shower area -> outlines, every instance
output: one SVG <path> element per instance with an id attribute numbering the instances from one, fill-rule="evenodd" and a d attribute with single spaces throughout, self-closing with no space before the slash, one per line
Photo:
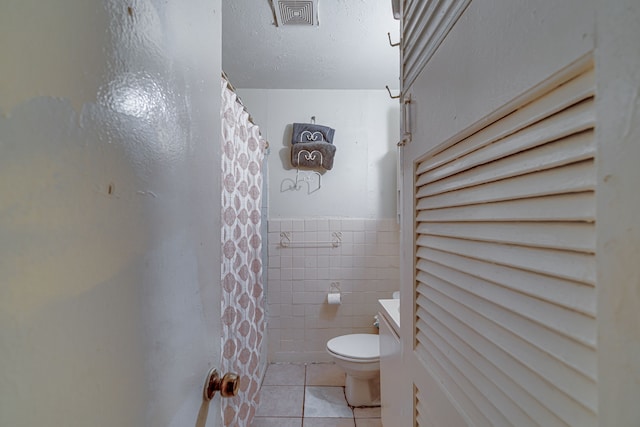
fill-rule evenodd
<path id="1" fill-rule="evenodd" d="M 223 372 L 234 372 L 241 377 L 237 396 L 222 402 L 223 421 L 225 426 L 248 426 L 252 419 L 259 403 L 259 388 L 266 369 L 267 354 L 265 296 L 266 272 L 263 254 L 263 235 L 266 223 L 266 182 L 263 164 L 267 144 L 224 73 L 221 78 L 222 101 L 221 106 L 222 157 L 221 180 L 221 236 L 222 254 L 221 277 L 222 288 L 221 309 L 222 357 L 221 366 Z"/>

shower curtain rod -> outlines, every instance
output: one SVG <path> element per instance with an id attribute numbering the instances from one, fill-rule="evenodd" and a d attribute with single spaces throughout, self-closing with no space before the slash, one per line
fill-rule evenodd
<path id="1" fill-rule="evenodd" d="M 228 77 L 224 71 L 221 72 L 222 78 L 224 78 L 227 84 L 227 86 L 232 92 L 236 94 L 236 101 L 243 107 L 244 111 L 248 113 L 249 115 L 249 121 L 254 125 L 256 125 L 251 115 L 242 101 L 240 97 L 239 97 L 235 88 L 231 83 Z"/>
<path id="2" fill-rule="evenodd" d="M 253 118 L 242 101 L 240 97 L 239 97 L 235 88 L 231 83 L 230 80 L 224 71 L 222 69 L 221 74 L 222 78 L 226 81 L 227 86 L 235 95 L 236 93 L 236 102 L 237 102 L 242 106 L 244 111 L 248 114 L 248 118 L 249 122 L 255 126 L 257 126 L 253 119 Z M 265 138 L 265 149 L 269 149 L 269 143 Z"/>

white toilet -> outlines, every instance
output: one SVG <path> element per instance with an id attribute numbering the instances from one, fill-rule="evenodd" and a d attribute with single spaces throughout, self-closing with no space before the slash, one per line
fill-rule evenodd
<path id="1" fill-rule="evenodd" d="M 346 372 L 345 391 L 347 402 L 352 406 L 380 406 L 380 359 L 379 336 L 375 334 L 351 334 L 335 337 L 327 342 L 327 351 L 334 359 L 337 365 Z"/>

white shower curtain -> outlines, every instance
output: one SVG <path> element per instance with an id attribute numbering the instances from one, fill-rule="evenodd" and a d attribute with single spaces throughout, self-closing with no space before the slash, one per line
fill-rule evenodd
<path id="1" fill-rule="evenodd" d="M 262 176 L 261 167 L 264 155 L 265 144 L 260 135 L 259 128 L 250 122 L 248 114 L 238 100 L 236 94 L 228 87 L 227 80 L 223 77 L 221 82 L 222 90 L 222 106 L 221 110 L 223 159 L 222 164 L 222 291 L 221 311 L 222 315 L 222 372 L 236 372 L 241 378 L 239 395 L 231 399 L 225 399 L 222 404 L 223 417 L 225 426 L 247 427 L 253 418 L 259 402 L 259 387 L 266 365 L 262 359 L 266 354 L 265 326 L 266 322 L 261 253 L 262 240 L 260 232 L 261 220 Z"/>

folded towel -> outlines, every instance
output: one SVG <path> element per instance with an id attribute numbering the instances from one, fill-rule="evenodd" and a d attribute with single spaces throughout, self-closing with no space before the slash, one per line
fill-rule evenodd
<path id="1" fill-rule="evenodd" d="M 321 168 L 327 170 L 332 170 L 336 146 L 325 142 L 310 142 L 308 143 L 301 143 L 293 145 L 291 151 L 291 162 L 294 167 L 302 167 L 316 169 Z"/>
<path id="2" fill-rule="evenodd" d="M 292 144 L 315 142 L 323 142 L 332 143 L 335 130 L 329 127 L 325 126 L 307 123 L 293 123 Z"/>

